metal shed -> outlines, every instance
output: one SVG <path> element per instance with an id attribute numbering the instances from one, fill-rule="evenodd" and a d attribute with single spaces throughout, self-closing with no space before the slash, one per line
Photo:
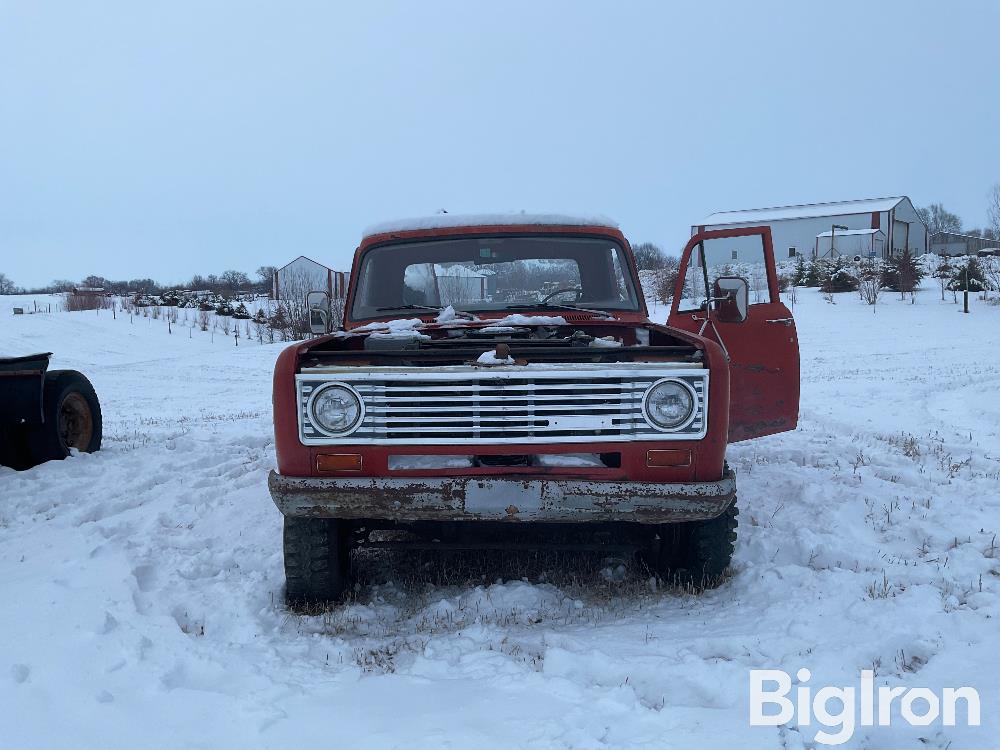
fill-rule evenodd
<path id="1" fill-rule="evenodd" d="M 854 257 L 884 257 L 886 234 L 879 229 L 844 230 L 838 231 L 831 229 L 817 235 L 814 250 L 814 257 L 829 258 L 841 256 Z"/>

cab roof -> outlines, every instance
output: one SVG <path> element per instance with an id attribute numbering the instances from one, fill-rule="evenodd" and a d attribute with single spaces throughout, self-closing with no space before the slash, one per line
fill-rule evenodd
<path id="1" fill-rule="evenodd" d="M 379 223 L 366 228 L 363 233 L 363 238 L 393 233 L 419 231 L 423 230 L 505 226 L 562 226 L 597 227 L 618 230 L 618 223 L 608 217 L 597 215 L 573 215 L 550 213 L 534 214 L 523 212 L 488 214 L 455 214 L 441 213 L 430 216 L 401 219 Z"/>

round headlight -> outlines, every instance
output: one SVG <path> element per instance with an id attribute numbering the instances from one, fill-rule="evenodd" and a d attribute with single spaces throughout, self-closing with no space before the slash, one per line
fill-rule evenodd
<path id="1" fill-rule="evenodd" d="M 674 430 L 685 426 L 693 416 L 696 404 L 696 394 L 690 386 L 678 380 L 664 380 L 654 384 L 645 394 L 644 409 L 647 419 L 656 427 L 663 430 Z"/>
<path id="2" fill-rule="evenodd" d="M 327 385 L 318 390 L 310 402 L 310 416 L 315 426 L 325 432 L 333 434 L 339 434 L 348 432 L 356 426 L 362 417 L 362 408 L 361 401 L 353 390 L 345 386 L 339 385 Z"/>

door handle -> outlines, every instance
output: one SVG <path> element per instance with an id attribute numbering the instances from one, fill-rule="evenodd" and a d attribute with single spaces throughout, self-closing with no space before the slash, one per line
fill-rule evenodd
<path id="1" fill-rule="evenodd" d="M 770 319 L 766 320 L 765 323 L 776 324 L 782 324 L 786 326 L 791 326 L 794 322 L 794 318 L 788 317 L 790 318 Z"/>

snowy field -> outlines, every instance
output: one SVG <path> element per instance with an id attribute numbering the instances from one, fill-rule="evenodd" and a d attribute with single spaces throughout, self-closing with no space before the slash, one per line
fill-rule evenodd
<path id="1" fill-rule="evenodd" d="M 525 562 L 529 580 L 465 579 L 415 559 L 362 562 L 363 585 L 352 603 L 317 617 L 291 616 L 281 605 L 280 517 L 267 494 L 265 476 L 274 463 L 270 411 L 270 369 L 281 347 L 182 329 L 168 336 L 165 322 L 86 312 L 11 316 L 14 298 L 0 298 L 0 352 L 55 351 L 53 366 L 80 368 L 93 380 L 104 408 L 105 450 L 18 473 L 0 468 L 0 747 L 21 750 L 56 748 L 613 748 L 812 749 L 816 726 L 748 727 L 748 670 L 810 668 L 813 685 L 857 686 L 861 669 L 875 669 L 879 685 L 977 688 L 982 698 L 982 728 L 908 727 L 896 718 L 891 728 L 859 728 L 845 747 L 875 750 L 1000 748 L 1000 399 L 1000 308 L 974 299 L 972 314 L 963 316 L 928 284 L 913 306 L 888 293 L 874 311 L 846 293 L 830 306 L 815 289 L 799 289 L 795 311 L 802 347 L 802 417 L 798 431 L 731 447 L 740 486 L 741 523 L 732 580 L 702 596 L 654 589 L 637 570 L 572 575 Z"/>

